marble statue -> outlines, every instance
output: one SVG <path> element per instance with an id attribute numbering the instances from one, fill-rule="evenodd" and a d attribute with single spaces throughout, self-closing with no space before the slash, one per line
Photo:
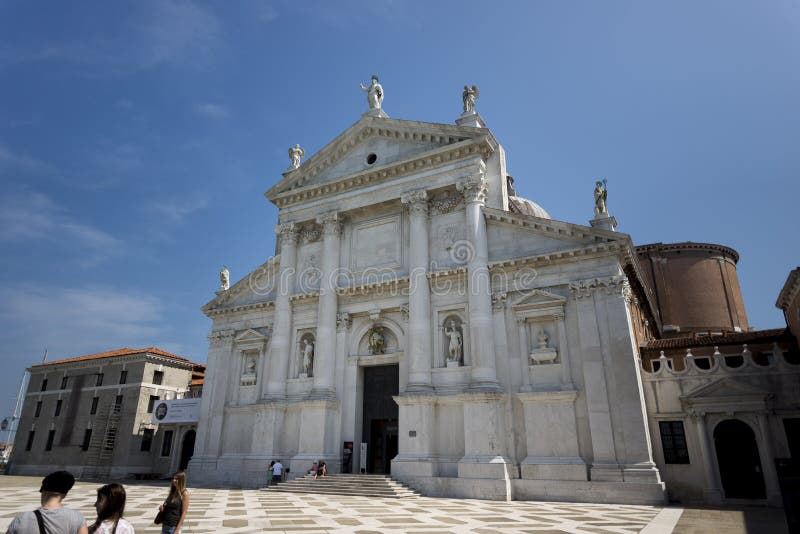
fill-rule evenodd
<path id="1" fill-rule="evenodd" d="M 220 283 L 220 290 L 227 291 L 230 287 L 230 274 L 228 268 L 225 266 L 223 266 L 220 271 L 219 275 Z"/>
<path id="2" fill-rule="evenodd" d="M 371 109 L 381 109 L 382 103 L 384 96 L 383 90 L 376 75 L 371 76 L 371 82 L 369 86 L 360 85 L 361 90 L 368 93 L 367 96 L 369 107 Z"/>
<path id="3" fill-rule="evenodd" d="M 549 339 L 545 331 L 542 329 L 537 337 L 538 347 L 539 349 L 543 349 L 547 348 L 547 344 Z"/>
<path id="4" fill-rule="evenodd" d="M 305 151 L 301 148 L 299 144 L 294 145 L 296 146 L 288 148 L 288 152 L 291 162 L 290 169 L 295 169 L 299 168 L 300 164 L 300 160 L 305 156 Z"/>
<path id="5" fill-rule="evenodd" d="M 465 85 L 464 90 L 462 94 L 463 105 L 463 109 L 464 113 L 474 113 L 475 101 L 479 96 L 479 92 L 478 87 L 474 85 L 471 87 Z"/>
<path id="6" fill-rule="evenodd" d="M 445 328 L 444 331 L 445 335 L 449 337 L 448 348 L 448 361 L 455 362 L 460 361 L 462 344 L 462 339 L 461 334 L 457 328 L 454 320 L 450 320 L 450 328 Z"/>
<path id="7" fill-rule="evenodd" d="M 385 354 L 385 339 L 383 335 L 378 327 L 375 327 L 370 330 L 368 341 L 369 343 L 370 353 L 374 355 L 379 354 Z"/>
<path id="8" fill-rule="evenodd" d="M 597 181 L 594 193 L 595 207 L 594 212 L 596 217 L 603 215 L 608 213 L 606 204 L 607 196 L 607 190 L 606 186 L 607 180 L 603 179 L 602 181 Z"/>
<path id="9" fill-rule="evenodd" d="M 302 355 L 303 369 L 307 376 L 311 376 L 313 368 L 314 348 L 314 343 L 305 338 L 303 341 L 304 345 L 302 351 Z"/>
<path id="10" fill-rule="evenodd" d="M 255 374 L 256 370 L 256 361 L 254 357 L 249 357 L 247 362 L 247 366 L 246 373 L 249 374 Z"/>

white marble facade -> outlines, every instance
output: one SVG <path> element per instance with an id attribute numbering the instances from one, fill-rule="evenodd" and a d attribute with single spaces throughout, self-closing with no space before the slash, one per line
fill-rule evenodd
<path id="1" fill-rule="evenodd" d="M 652 458 L 631 319 L 630 288 L 624 269 L 635 255 L 629 235 L 520 213 L 509 202 L 529 202 L 509 195 L 504 151 L 476 112 L 452 126 L 367 115 L 284 177 L 265 196 L 279 208 L 278 253 L 202 308 L 213 321 L 198 436 L 189 474 L 193 482 L 257 487 L 264 482 L 268 461 L 280 458 L 294 477 L 322 458 L 333 472 L 340 470 L 342 442 L 362 442 L 363 369 L 369 365 L 399 365 L 398 453 L 391 461 L 391 475 L 430 495 L 490 498 L 580 500 L 639 503 L 663 503 L 666 491 Z M 310 368 L 305 340 L 314 344 Z M 355 453 L 353 472 L 362 467 Z M 530 203 L 541 216 L 547 212 Z"/>

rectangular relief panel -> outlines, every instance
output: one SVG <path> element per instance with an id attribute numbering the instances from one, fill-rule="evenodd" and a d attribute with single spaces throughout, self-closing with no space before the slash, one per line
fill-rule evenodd
<path id="1" fill-rule="evenodd" d="M 402 226 L 400 214 L 354 224 L 353 229 L 351 247 L 351 267 L 354 271 L 358 272 L 373 268 L 388 269 L 402 269 Z"/>

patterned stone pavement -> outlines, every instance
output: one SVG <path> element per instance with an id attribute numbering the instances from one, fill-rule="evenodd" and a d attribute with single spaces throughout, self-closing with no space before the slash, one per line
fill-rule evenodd
<path id="1" fill-rule="evenodd" d="M 401 499 L 277 493 L 255 490 L 202 489 L 190 487 L 191 503 L 184 534 L 215 533 L 249 533 L 264 532 L 312 534 L 325 533 L 381 534 L 388 533 L 439 534 L 451 533 L 500 534 L 518 533 L 559 534 L 639 533 L 657 534 L 670 532 L 680 516 L 680 509 L 643 506 L 537 502 L 506 502 L 418 497 Z M 126 516 L 138 533 L 160 532 L 160 528 L 151 523 L 158 506 L 167 494 L 167 484 L 125 483 L 128 494 Z M 4 532 L 16 512 L 36 507 L 38 503 L 39 477 L 0 477 L 0 532 Z M 78 482 L 68 496 L 66 504 L 81 511 L 89 519 L 95 518 L 94 503 L 98 484 Z"/>

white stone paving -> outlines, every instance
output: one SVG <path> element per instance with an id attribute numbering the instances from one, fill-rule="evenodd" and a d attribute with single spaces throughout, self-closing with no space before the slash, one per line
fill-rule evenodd
<path id="1" fill-rule="evenodd" d="M 679 510 L 664 514 L 661 507 L 645 506 L 541 502 L 506 502 L 418 497 L 401 499 L 309 494 L 295 494 L 248 490 L 190 488 L 192 500 L 184 534 L 220 532 L 233 533 L 275 532 L 280 533 L 341 533 L 366 534 L 391 533 L 436 534 L 453 533 L 500 534 L 521 533 L 554 534 L 637 533 L 649 526 L 647 533 L 669 533 L 680 516 Z M 20 511 L 34 508 L 38 501 L 39 477 L 0 477 L 0 531 L 5 531 L 13 516 Z M 126 515 L 138 532 L 160 532 L 160 528 L 152 524 L 158 505 L 167 493 L 166 485 L 126 484 L 128 495 Z M 68 495 L 67 505 L 80 510 L 89 519 L 93 519 L 96 484 L 79 482 Z"/>

